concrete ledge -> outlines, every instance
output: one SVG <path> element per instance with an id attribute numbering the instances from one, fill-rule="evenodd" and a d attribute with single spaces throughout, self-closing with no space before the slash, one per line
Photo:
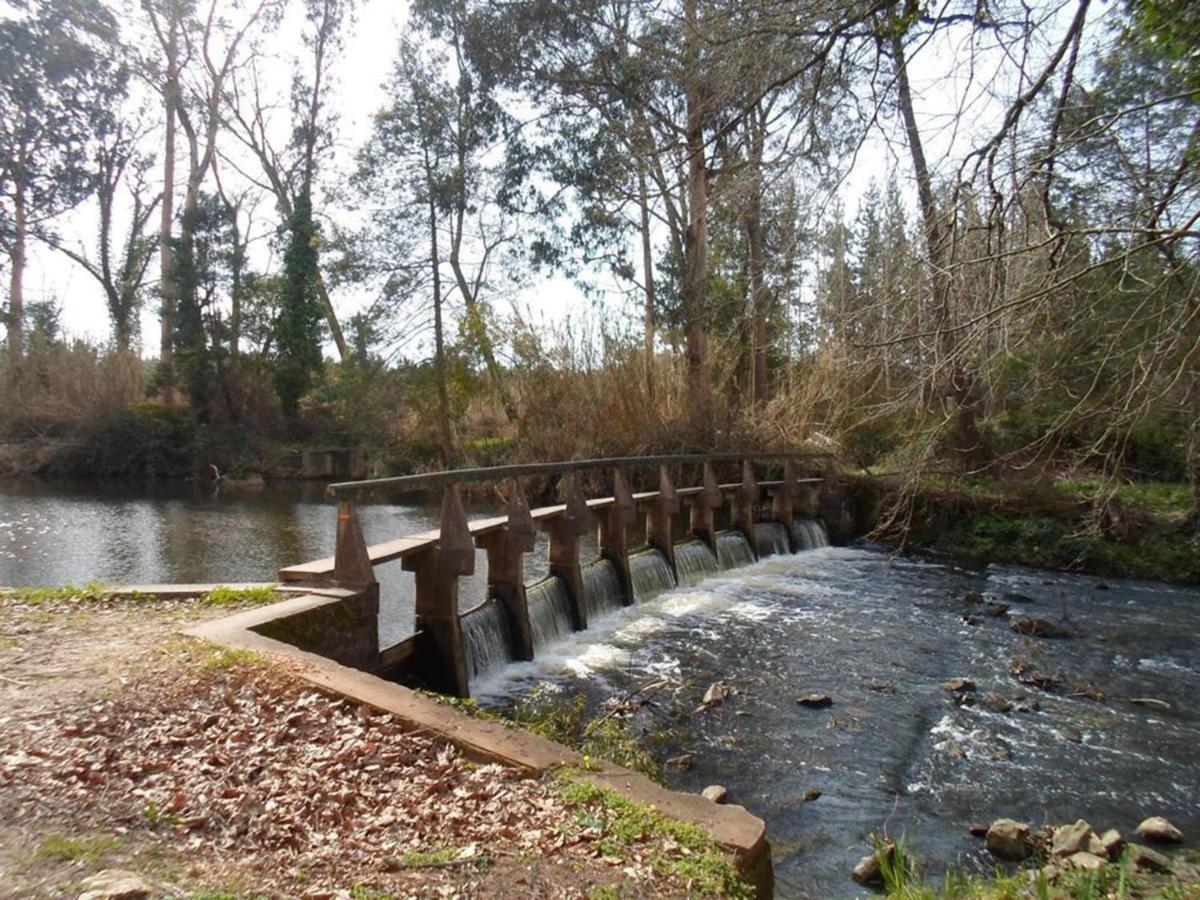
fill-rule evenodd
<path id="1" fill-rule="evenodd" d="M 468 758 L 484 762 L 496 762 L 542 774 L 561 766 L 581 767 L 582 756 L 567 747 L 518 728 L 473 716 L 412 690 L 265 635 L 255 630 L 273 621 L 303 615 L 341 601 L 325 596 L 306 595 L 203 624 L 185 631 L 186 635 L 230 648 L 256 651 L 290 663 L 289 670 L 312 686 L 393 715 L 407 730 L 424 733 L 457 746 Z M 726 851 L 737 871 L 755 887 L 758 898 L 770 898 L 773 893 L 773 871 L 764 822 L 740 806 L 716 804 L 698 795 L 667 790 L 639 773 L 605 762 L 598 771 L 581 771 L 581 776 L 592 783 L 673 818 L 702 827 Z"/>

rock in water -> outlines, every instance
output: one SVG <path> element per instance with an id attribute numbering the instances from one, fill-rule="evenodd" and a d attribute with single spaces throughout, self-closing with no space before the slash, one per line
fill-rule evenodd
<path id="1" fill-rule="evenodd" d="M 689 753 L 666 759 L 663 766 L 667 771 L 678 772 L 684 772 L 691 768 L 692 758 Z"/>
<path id="2" fill-rule="evenodd" d="M 988 602 L 985 607 L 987 615 L 998 618 L 1007 617 L 1010 609 L 1008 604 L 997 602 Z"/>
<path id="3" fill-rule="evenodd" d="M 815 788 L 808 788 L 803 792 L 802 797 L 803 802 L 811 802 L 819 799 L 822 795 L 822 791 Z"/>
<path id="4" fill-rule="evenodd" d="M 823 708 L 832 705 L 832 699 L 827 695 L 813 693 L 796 698 L 796 702 L 801 705 L 812 708 Z"/>
<path id="5" fill-rule="evenodd" d="M 1164 855 L 1140 844 L 1130 843 L 1126 845 L 1125 855 L 1134 871 L 1168 873 L 1173 869 L 1170 859 Z"/>
<path id="6" fill-rule="evenodd" d="M 1054 829 L 1051 845 L 1051 854 L 1057 857 L 1068 857 L 1081 852 L 1088 852 L 1090 844 L 1090 840 L 1094 835 L 1092 827 L 1085 821 L 1081 819 L 1070 825 L 1061 826 Z"/>
<path id="7" fill-rule="evenodd" d="M 980 604 L 984 602 L 982 594 L 977 591 L 969 591 L 964 595 L 963 600 L 964 602 L 972 604 Z"/>
<path id="8" fill-rule="evenodd" d="M 1086 851 L 1080 851 L 1069 856 L 1066 861 L 1072 868 L 1088 870 L 1097 870 L 1103 867 L 1107 861 L 1103 858 Z"/>
<path id="9" fill-rule="evenodd" d="M 977 838 L 985 837 L 988 831 L 989 826 L 979 823 L 972 823 L 968 825 L 967 831 L 970 835 Z"/>
<path id="10" fill-rule="evenodd" d="M 1123 836 L 1115 829 L 1108 829 L 1098 838 L 1104 848 L 1106 854 L 1110 860 L 1117 860 L 1124 845 L 1125 843 Z"/>
<path id="11" fill-rule="evenodd" d="M 850 875 L 856 883 L 866 886 L 871 885 L 877 886 L 883 884 L 883 880 L 878 853 L 873 853 L 860 859 Z M 885 845 L 884 851 L 889 860 L 894 859 L 895 847 L 889 840 Z"/>
<path id="12" fill-rule="evenodd" d="M 112 869 L 102 871 L 84 880 L 81 884 L 83 891 L 77 900 L 140 900 L 151 896 L 154 888 L 133 871 Z"/>
<path id="13" fill-rule="evenodd" d="M 976 685 L 973 681 L 963 678 L 953 678 L 944 683 L 943 687 L 947 690 L 953 692 L 971 692 L 976 690 Z"/>
<path id="14" fill-rule="evenodd" d="M 986 849 L 999 859 L 1011 861 L 1021 861 L 1029 857 L 1035 849 L 1029 825 L 1005 818 L 995 820 L 989 827 L 985 839 Z"/>
<path id="15" fill-rule="evenodd" d="M 1137 827 L 1136 832 L 1138 836 L 1144 839 L 1162 843 L 1177 843 L 1183 841 L 1183 833 L 1175 826 L 1163 817 L 1155 816 L 1143 820 Z"/>
<path id="16" fill-rule="evenodd" d="M 1011 626 L 1013 631 L 1024 636 L 1044 638 L 1062 638 L 1069 637 L 1069 632 L 1062 628 L 1044 619 L 1028 617 L 1019 617 Z"/>
<path id="17" fill-rule="evenodd" d="M 728 686 L 720 682 L 716 682 L 709 686 L 704 695 L 701 704 L 700 711 L 722 705 L 729 696 L 729 690 Z"/>
<path id="18" fill-rule="evenodd" d="M 725 787 L 721 785 L 711 785 L 704 788 L 701 794 L 707 799 L 715 803 L 723 803 L 727 795 L 727 791 Z"/>

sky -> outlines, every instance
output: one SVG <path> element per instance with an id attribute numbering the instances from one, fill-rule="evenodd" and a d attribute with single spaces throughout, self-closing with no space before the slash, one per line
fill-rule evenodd
<path id="1" fill-rule="evenodd" d="M 957 63 L 969 48 L 953 33 L 921 51 L 920 64 L 912 67 L 912 80 L 929 157 L 934 165 L 960 156 L 963 147 L 993 126 L 1002 106 L 993 69 L 1002 64 L 998 56 L 971 70 Z M 326 174 L 331 177 L 348 170 L 355 150 L 369 138 L 374 113 L 387 102 L 383 85 L 389 73 L 407 13 L 405 0 L 367 0 L 359 5 L 339 63 L 331 107 L 338 111 L 336 158 L 328 162 Z M 55 299 L 62 305 L 64 330 L 68 336 L 103 343 L 110 335 L 102 293 L 90 276 L 60 253 L 35 243 L 30 250 L 26 284 L 28 301 Z M 871 180 L 882 182 L 894 170 L 911 205 L 911 180 L 905 148 L 877 131 L 862 147 L 839 193 L 848 219 L 852 219 L 860 199 Z M 540 276 L 507 300 L 539 324 L 561 324 L 578 317 L 594 303 L 571 279 L 561 276 Z M 278 48 L 300 47 L 295 9 L 264 50 L 261 66 L 285 97 L 292 64 L 287 51 Z M 89 204 L 65 219 L 59 232 L 68 242 L 88 244 L 95 233 L 95 212 Z M 154 302 L 147 302 L 142 313 L 143 350 L 148 355 L 156 355 L 158 328 Z M 333 299 L 343 320 L 372 299 L 363 290 L 339 290 Z M 619 313 L 622 300 L 612 282 L 596 276 L 603 303 Z M 266 241 L 258 241 L 256 264 L 267 265 L 269 251 Z M 1049 33 L 1062 33 L 1058 23 L 1074 6 L 1063 3 Z M 955 126 L 964 98 L 969 98 L 964 125 Z M 421 356 L 423 341 L 417 340 L 409 352 Z M 269 202 L 259 209 L 270 212 Z"/>

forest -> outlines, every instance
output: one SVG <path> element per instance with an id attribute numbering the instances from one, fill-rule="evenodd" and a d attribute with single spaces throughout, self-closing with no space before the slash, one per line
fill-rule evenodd
<path id="1" fill-rule="evenodd" d="M 753 0 L 412 0 L 390 45 L 394 56 L 365 140 L 347 147 L 337 98 L 357 88 L 346 41 L 362 11 L 352 0 L 8 0 L 0 17 L 0 261 L 5 329 L 0 387 L 0 469 L 99 477 L 196 475 L 209 461 L 232 473 L 286 474 L 289 446 L 343 444 L 370 448 L 382 471 L 672 450 L 805 448 L 835 453 L 852 466 L 914 478 L 1031 476 L 1047 471 L 1103 480 L 1196 481 L 1200 458 L 1200 267 L 1200 8 L 1183 0 L 968 2 Z M 56 271 L 73 267 L 76 296 L 30 296 L 26 270 L 35 247 Z M 83 303 L 106 304 L 109 340 L 80 339 L 70 328 Z M 533 316 L 516 300 L 539 287 L 555 319 Z M 575 285 L 570 301 L 552 296 L 562 283 Z"/>

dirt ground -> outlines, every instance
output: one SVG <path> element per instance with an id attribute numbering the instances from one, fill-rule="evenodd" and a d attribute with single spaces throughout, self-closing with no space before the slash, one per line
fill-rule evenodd
<path id="1" fill-rule="evenodd" d="M 231 612 L 186 601 L 49 601 L 26 603 L 0 597 L 0 897 L 76 897 L 89 875 L 115 869 L 133 871 L 159 898 L 318 897 L 382 900 L 389 897 L 606 897 L 687 896 L 696 889 L 669 864 L 694 853 L 664 834 L 648 833 L 613 850 L 602 811 L 583 807 L 566 797 L 561 783 L 498 766 L 476 766 L 428 736 L 403 733 L 392 718 L 301 686 L 286 670 L 177 636 L 181 627 Z"/>

